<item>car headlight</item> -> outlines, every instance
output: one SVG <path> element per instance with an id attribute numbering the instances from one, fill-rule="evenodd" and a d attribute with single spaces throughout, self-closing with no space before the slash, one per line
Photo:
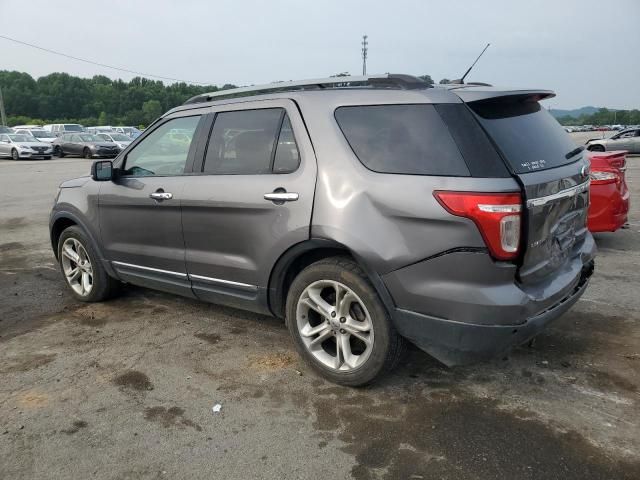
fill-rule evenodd
<path id="1" fill-rule="evenodd" d="M 24 145 L 19 145 L 19 148 L 27 150 L 30 150 L 31 148 L 31 147 Z"/>

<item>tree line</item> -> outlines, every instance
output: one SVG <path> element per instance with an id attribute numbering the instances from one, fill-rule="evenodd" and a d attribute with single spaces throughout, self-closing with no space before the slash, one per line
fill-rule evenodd
<path id="1" fill-rule="evenodd" d="M 189 98 L 195 95 L 235 87 L 229 84 L 219 87 L 214 85 L 206 86 L 177 83 L 166 85 L 162 82 L 137 77 L 127 82 L 119 79 L 113 80 L 105 76 L 95 76 L 91 78 L 82 78 L 63 73 L 54 73 L 35 79 L 26 73 L 11 71 L 0 71 L 0 82 L 9 126 L 21 124 L 58 123 L 79 123 L 85 125 L 147 125 L 164 112 L 183 103 Z"/>
<path id="2" fill-rule="evenodd" d="M 563 125 L 592 125 L 596 126 L 607 125 L 640 125 L 640 110 L 636 109 L 630 110 L 610 110 L 606 108 L 601 108 L 593 114 L 584 114 L 577 117 L 573 117 L 568 115 L 560 117 L 557 120 Z"/>

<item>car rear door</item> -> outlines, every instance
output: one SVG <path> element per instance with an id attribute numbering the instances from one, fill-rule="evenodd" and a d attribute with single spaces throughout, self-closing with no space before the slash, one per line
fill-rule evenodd
<path id="1" fill-rule="evenodd" d="M 241 103 L 216 107 L 209 116 L 213 126 L 204 136 L 198 148 L 200 163 L 196 162 L 193 175 L 188 177 L 182 203 L 187 268 L 194 292 L 201 299 L 268 313 L 266 297 L 270 273 L 277 260 L 289 247 L 308 239 L 316 177 L 316 161 L 303 121 L 295 104 L 289 100 L 269 100 L 259 102 Z"/>
<path id="2" fill-rule="evenodd" d="M 102 240 L 107 257 L 122 280 L 137 284 L 171 292 L 192 296 L 191 286 L 186 274 L 184 241 L 181 218 L 181 206 L 185 181 L 185 171 L 189 170 L 195 154 L 195 144 L 192 140 L 201 124 L 202 116 L 191 113 L 159 122 L 122 158 L 115 161 L 116 175 L 113 181 L 100 183 L 99 218 Z M 171 143 L 171 131 L 178 128 L 188 133 L 188 142 Z"/>
<path id="3" fill-rule="evenodd" d="M 586 226 L 589 201 L 589 162 L 583 155 L 582 148 L 578 148 L 558 123 L 538 102 L 544 92 L 511 95 L 468 102 L 470 107 L 503 156 L 522 187 L 525 207 L 523 212 L 522 245 L 523 255 L 519 269 L 519 278 L 522 283 L 533 286 L 555 277 L 567 276 L 565 283 L 577 282 L 583 262 L 589 259 L 580 258 L 580 251 L 593 251 L 593 241 Z"/>

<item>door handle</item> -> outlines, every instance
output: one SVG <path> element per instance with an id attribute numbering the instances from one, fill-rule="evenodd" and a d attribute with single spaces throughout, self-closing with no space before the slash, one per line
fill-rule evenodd
<path id="1" fill-rule="evenodd" d="M 297 201 L 299 198 L 299 194 L 294 192 L 288 192 L 276 192 L 268 193 L 264 194 L 264 199 L 269 201 L 278 202 L 286 202 Z"/>
<path id="2" fill-rule="evenodd" d="M 149 193 L 149 197 L 155 200 L 159 201 L 172 199 L 173 197 L 172 193 L 166 192 L 155 192 L 150 194 Z"/>

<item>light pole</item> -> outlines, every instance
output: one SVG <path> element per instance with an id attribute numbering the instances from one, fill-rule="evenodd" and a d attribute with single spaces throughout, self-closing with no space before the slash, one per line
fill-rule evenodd
<path id="1" fill-rule="evenodd" d="M 6 116 L 4 105 L 1 86 L 0 88 L 0 125 L 6 126 L 7 125 Z"/>

